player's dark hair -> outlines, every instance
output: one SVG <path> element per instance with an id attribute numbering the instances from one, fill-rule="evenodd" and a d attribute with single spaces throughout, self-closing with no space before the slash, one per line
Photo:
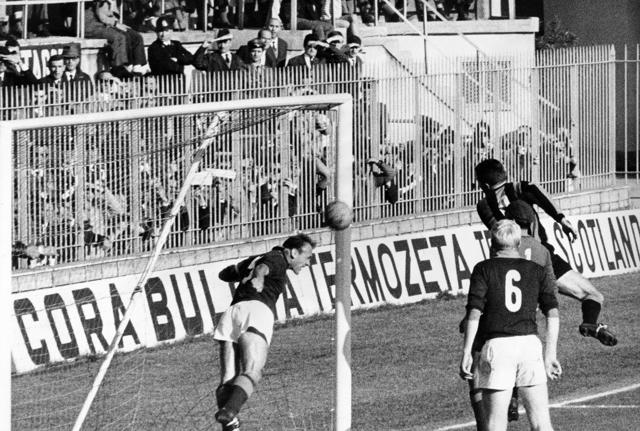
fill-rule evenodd
<path id="1" fill-rule="evenodd" d="M 51 56 L 48 61 L 47 64 L 49 66 L 55 61 L 63 61 L 64 59 L 65 58 L 61 55 L 58 54 Z"/>
<path id="2" fill-rule="evenodd" d="M 300 250 L 305 244 L 309 244 L 313 249 L 317 244 L 306 234 L 301 233 L 290 237 L 285 240 L 283 244 L 283 248 L 291 250 L 295 249 Z"/>
<path id="3" fill-rule="evenodd" d="M 504 167 L 500 161 L 495 159 L 487 159 L 476 165 L 475 170 L 476 178 L 478 182 L 492 186 L 498 183 L 506 180 L 507 176 Z"/>

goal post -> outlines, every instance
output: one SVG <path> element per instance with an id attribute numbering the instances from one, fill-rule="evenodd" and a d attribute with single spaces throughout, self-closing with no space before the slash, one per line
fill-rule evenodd
<path id="1" fill-rule="evenodd" d="M 12 159 L 13 140 L 16 132 L 25 132 L 50 127 L 75 126 L 183 115 L 211 114 L 252 109 L 328 109 L 334 111 L 337 117 L 335 159 L 335 197 L 353 207 L 352 177 L 353 173 L 352 126 L 352 97 L 347 94 L 333 94 L 225 101 L 201 104 L 183 105 L 65 116 L 42 119 L 29 119 L 0 122 L 0 142 L 4 144 L 3 172 L 13 172 Z M 351 326 L 350 311 L 351 307 L 350 292 L 351 263 L 350 252 L 350 228 L 335 233 L 336 274 L 335 335 L 336 363 L 335 430 L 345 431 L 351 428 L 351 377 L 350 334 Z M 13 215 L 12 203 L 14 181 L 5 181 L 2 193 L 2 212 L 4 220 L 2 231 L 5 236 L 1 252 L 7 273 L 3 278 L 11 283 L 11 270 L 8 264 L 11 254 Z M 11 375 L 12 371 L 11 356 L 11 342 L 4 342 L 0 364 L 3 377 L 3 389 L 0 428 L 11 429 Z M 10 321 L 14 313 L 12 309 L 9 289 L 3 289 L 3 322 L 7 328 L 13 327 Z M 128 317 L 125 311 L 113 339 L 109 340 L 109 348 L 104 357 L 109 358 L 118 346 L 122 331 L 126 326 Z M 136 285 L 141 286 L 153 268 L 151 263 Z M 177 199 L 171 212 L 173 219 L 177 213 Z M 130 300 L 132 306 L 139 289 L 135 289 Z M 98 391 L 101 382 L 97 380 L 91 392 Z M 73 430 L 82 430 L 82 420 L 79 420 Z M 82 410 L 84 415 L 89 408 L 90 400 Z M 107 371 L 98 372 L 97 379 Z"/>

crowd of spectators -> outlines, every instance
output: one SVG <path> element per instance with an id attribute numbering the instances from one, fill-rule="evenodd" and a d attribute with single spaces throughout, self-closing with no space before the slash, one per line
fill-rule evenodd
<path id="1" fill-rule="evenodd" d="M 280 18 L 284 23 L 286 29 L 290 29 L 291 15 L 291 0 L 93 0 L 84 2 L 85 37 L 122 37 L 113 35 L 113 29 L 125 33 L 131 30 L 141 33 L 154 32 L 161 17 L 170 17 L 173 31 L 208 30 L 216 28 L 264 28 L 271 18 Z M 349 28 L 356 19 L 367 25 L 373 25 L 376 19 L 374 1 L 378 1 L 378 14 L 388 22 L 398 22 L 401 18 L 386 3 L 378 0 L 306 0 L 297 2 L 297 30 L 313 30 L 320 39 L 324 39 L 327 33 L 333 29 L 333 25 L 338 28 Z M 78 7 L 76 3 L 44 4 L 34 3 L 27 10 L 29 20 L 25 20 L 25 10 L 23 6 L 7 6 L 4 12 L 0 11 L 0 39 L 29 37 L 76 36 L 79 24 Z M 429 4 L 447 19 L 470 20 L 470 11 L 476 0 L 426 0 Z M 409 18 L 413 16 L 422 21 L 424 13 L 421 0 L 410 1 L 394 0 L 395 9 Z M 427 14 L 427 20 L 439 19 L 432 11 Z M 98 28 L 101 23 L 107 30 Z"/>

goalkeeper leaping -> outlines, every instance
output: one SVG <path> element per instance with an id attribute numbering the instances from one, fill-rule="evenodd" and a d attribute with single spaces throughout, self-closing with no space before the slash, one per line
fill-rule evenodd
<path id="1" fill-rule="evenodd" d="M 484 224 L 490 229 L 500 220 L 505 218 L 504 210 L 513 200 L 523 200 L 532 206 L 537 205 L 557 222 L 561 225 L 563 231 L 572 242 L 577 236 L 577 232 L 566 217 L 556 209 L 550 198 L 537 186 L 526 181 L 514 182 L 507 182 L 507 174 L 501 162 L 494 159 L 488 159 L 479 163 L 475 168 L 476 178 L 484 192 L 484 198 L 477 203 L 477 211 Z M 603 296 L 590 281 L 574 270 L 569 263 L 556 254 L 552 245 L 548 243 L 547 235 L 542 225 L 536 219 L 537 231 L 532 234 L 551 252 L 553 270 L 558 283 L 559 293 L 576 299 L 581 302 L 583 321 L 579 326 L 580 335 L 596 338 L 605 346 L 616 346 L 618 339 L 604 324 L 598 322 L 603 300 Z"/>
<path id="2" fill-rule="evenodd" d="M 297 274 L 309 263 L 316 243 L 304 233 L 287 238 L 281 247 L 277 247 L 264 254 L 247 258 L 222 270 L 218 276 L 222 281 L 239 283 L 232 300 L 231 305 L 222 315 L 214 332 L 214 339 L 218 340 L 220 348 L 221 381 L 216 391 L 218 410 L 215 416 L 217 421 L 222 424 L 223 431 L 239 430 L 240 426 L 237 416 L 242 406 L 252 394 L 261 378 L 263 368 L 266 362 L 276 314 L 276 302 L 284 290 L 287 278 L 286 271 L 290 269 Z"/>

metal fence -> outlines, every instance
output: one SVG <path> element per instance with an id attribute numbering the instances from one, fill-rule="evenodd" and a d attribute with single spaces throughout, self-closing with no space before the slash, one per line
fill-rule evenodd
<path id="1" fill-rule="evenodd" d="M 640 44 L 633 47 L 626 46 L 618 53 L 617 94 L 617 132 L 619 137 L 617 141 L 617 170 L 618 176 L 623 178 L 625 182 L 631 182 L 640 183 Z"/>
<path id="2" fill-rule="evenodd" d="M 173 198 L 195 142 L 203 137 L 214 119 L 206 116 L 171 116 L 171 105 L 262 97 L 347 92 L 354 98 L 354 203 L 356 223 L 461 209 L 475 204 L 480 195 L 474 184 L 473 166 L 486 157 L 502 158 L 512 179 L 539 181 L 554 194 L 610 186 L 614 180 L 615 64 L 612 46 L 542 52 L 536 59 L 504 56 L 488 62 L 466 57 L 429 70 L 446 71 L 424 74 L 424 65 L 390 58 L 374 64 L 318 66 L 310 71 L 304 68 L 210 74 L 197 73 L 189 77 L 147 77 L 120 83 L 104 82 L 78 87 L 3 88 L 3 118 L 43 117 L 43 130 L 22 133 L 14 138 L 14 241 L 56 247 L 59 263 L 133 255 L 148 251 L 154 235 Z M 321 110 L 288 113 L 256 122 L 249 108 L 229 115 L 239 127 L 222 134 L 192 188 L 167 247 L 187 247 L 323 227 L 322 208 L 331 197 L 333 129 L 336 123 Z M 96 112 L 166 105 L 168 116 L 128 122 L 107 122 L 89 127 L 46 127 L 49 117 L 66 113 Z M 27 259 L 15 259 L 14 268 L 29 267 Z"/>

